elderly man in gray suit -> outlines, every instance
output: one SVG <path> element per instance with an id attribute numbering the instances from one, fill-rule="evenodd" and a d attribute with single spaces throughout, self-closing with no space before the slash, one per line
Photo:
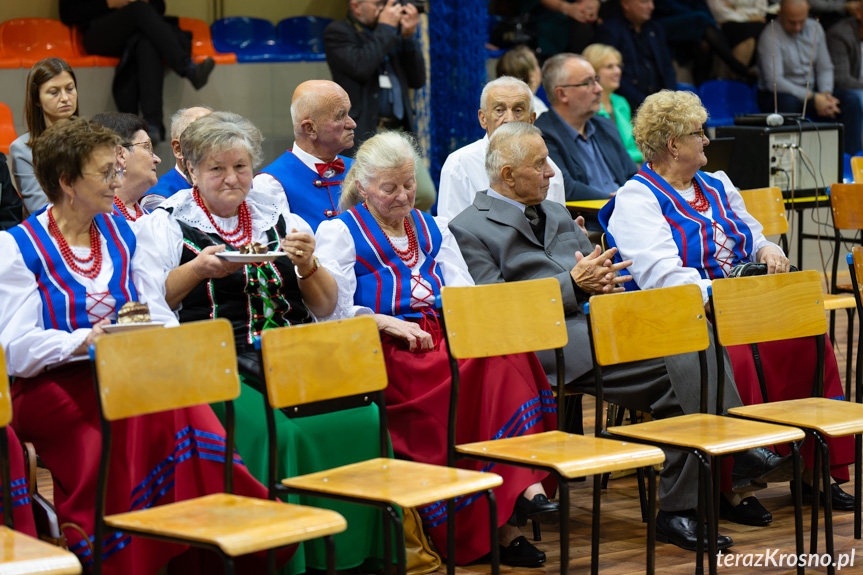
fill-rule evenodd
<path id="1" fill-rule="evenodd" d="M 547 161 L 548 151 L 539 129 L 527 123 L 515 122 L 500 126 L 491 137 L 485 163 L 490 185 L 487 191 L 477 193 L 472 204 L 450 222 L 449 227 L 457 240 L 470 272 L 477 284 L 555 277 L 560 283 L 566 316 L 569 341 L 564 351 L 567 385 L 585 393 L 592 393 L 594 388 L 587 324 L 581 305 L 592 295 L 622 291 L 621 284 L 631 278 L 616 274 L 632 262 L 613 263 L 614 248 L 603 253 L 599 247 L 592 247 L 584 232 L 572 219 L 565 207 L 545 199 L 553 171 Z M 660 419 L 699 411 L 699 390 L 691 377 L 699 368 L 695 353 L 655 360 L 637 362 L 603 369 L 605 398 L 610 402 L 647 412 Z M 695 457 L 669 450 L 660 478 L 659 493 L 661 509 L 657 516 L 657 539 L 691 550 L 696 548 L 697 463 Z M 755 449 L 736 455 L 732 476 L 736 485 L 748 483 L 747 479 L 776 480 L 787 475 L 789 462 L 765 449 Z M 729 375 L 725 382 L 726 407 L 743 405 Z M 555 372 L 553 352 L 539 352 L 538 356 L 550 378 Z M 769 513 L 753 498 L 743 508 L 766 514 L 769 523 Z M 713 353 L 708 353 L 711 384 L 717 379 Z M 730 537 L 718 535 L 719 550 L 732 546 Z M 732 374 L 731 367 L 727 364 L 725 374 Z"/>

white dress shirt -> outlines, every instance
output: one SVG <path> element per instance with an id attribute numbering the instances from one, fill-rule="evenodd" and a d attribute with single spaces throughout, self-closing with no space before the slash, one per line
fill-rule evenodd
<path id="1" fill-rule="evenodd" d="M 438 196 L 438 215 L 451 219 L 455 217 L 471 204 L 477 191 L 486 191 L 489 187 L 489 182 L 485 167 L 485 158 L 489 143 L 489 139 L 487 135 L 481 139 L 457 150 L 448 156 L 442 168 Z M 547 199 L 565 205 L 565 190 L 561 171 L 549 156 L 548 163 L 555 173 L 550 182 Z"/>

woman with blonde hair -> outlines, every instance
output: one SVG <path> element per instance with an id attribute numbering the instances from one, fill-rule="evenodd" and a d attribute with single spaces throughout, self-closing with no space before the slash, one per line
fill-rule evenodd
<path id="1" fill-rule="evenodd" d="M 597 115 L 609 118 L 616 124 L 625 148 L 633 161 L 640 165 L 643 161 L 643 156 L 636 145 L 632 130 L 631 108 L 627 100 L 614 92 L 619 88 L 623 65 L 621 53 L 614 47 L 603 44 L 591 44 L 584 49 L 582 56 L 593 66 L 603 90 L 600 109 Z"/>
<path id="2" fill-rule="evenodd" d="M 610 245 L 619 248 L 617 256 L 634 262 L 628 269 L 634 280 L 625 286 L 629 291 L 695 283 L 701 288 L 705 305 L 708 301 L 707 290 L 713 279 L 726 277 L 735 265 L 750 261 L 766 264 L 768 274 L 790 271 L 789 261 L 780 247 L 764 238 L 762 225 L 747 212 L 742 197 L 724 172 L 708 173 L 700 170 L 707 162 L 703 147 L 710 145 L 702 127 L 708 115 L 699 98 L 691 92 L 663 90 L 646 98 L 638 110 L 634 128 L 634 137 L 646 161 L 640 172 L 625 183 L 598 215 Z M 762 397 L 751 346 L 732 346 L 728 349 L 739 394 L 744 404 L 802 398 L 811 396 L 816 359 L 811 341 L 803 338 L 758 344 L 768 397 Z M 738 523 L 765 525 L 773 519 L 770 514 L 753 496 L 741 500 L 731 497 L 721 499 L 720 515 Z M 848 480 L 848 465 L 853 459 L 853 441 L 849 437 L 830 440 L 832 475 L 840 483 Z M 843 395 L 836 360 L 829 342 L 825 349 L 825 397 L 842 399 Z M 831 494 L 833 509 L 853 510 L 854 498 L 833 483 Z M 811 470 L 813 461 L 812 442 L 805 442 L 802 451 L 807 467 L 804 477 L 804 494 L 811 491 Z"/>

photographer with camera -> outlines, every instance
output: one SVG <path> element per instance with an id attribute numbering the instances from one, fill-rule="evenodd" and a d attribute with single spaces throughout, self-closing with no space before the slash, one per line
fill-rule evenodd
<path id="1" fill-rule="evenodd" d="M 347 154 L 353 156 L 359 145 L 379 131 L 394 130 L 414 132 L 414 117 L 408 90 L 422 88 L 426 81 L 424 60 L 421 47 L 415 35 L 419 21 L 418 5 L 423 6 L 422 2 L 407 0 L 402 5 L 395 0 L 348 0 L 348 14 L 346 19 L 332 22 L 324 31 L 324 48 L 333 80 L 348 93 L 352 106 L 349 113 L 356 123 L 354 146 Z M 436 191 L 427 170 L 421 163 L 417 171 L 418 185 L 415 206 L 426 211 L 434 203 Z"/>

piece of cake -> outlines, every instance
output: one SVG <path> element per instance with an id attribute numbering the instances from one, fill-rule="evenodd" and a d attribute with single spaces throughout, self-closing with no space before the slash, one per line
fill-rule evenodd
<path id="1" fill-rule="evenodd" d="M 251 243 L 241 246 L 238 249 L 240 254 L 263 254 L 268 252 L 268 247 L 256 242 L 251 242 Z"/>
<path id="2" fill-rule="evenodd" d="M 117 324 L 141 323 L 150 322 L 151 320 L 148 306 L 146 303 L 136 302 L 129 302 L 122 306 L 117 315 Z"/>

